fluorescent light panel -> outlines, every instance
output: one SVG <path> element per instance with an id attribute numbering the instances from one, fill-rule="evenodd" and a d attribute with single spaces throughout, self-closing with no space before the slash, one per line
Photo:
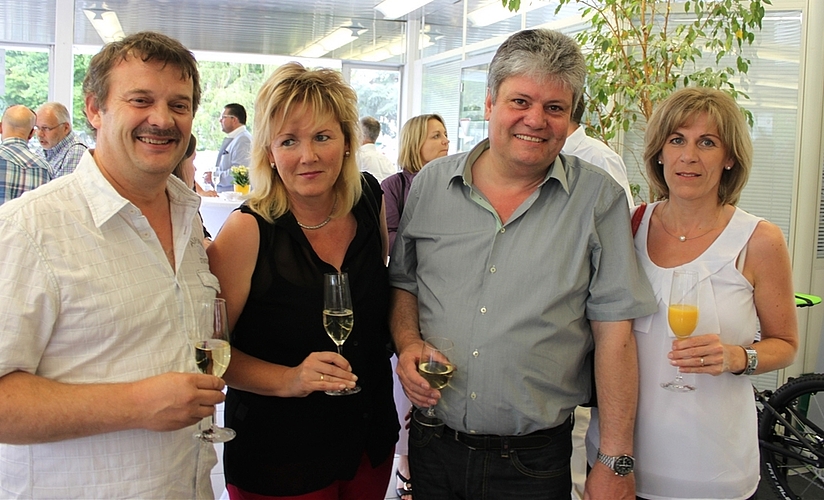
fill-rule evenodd
<path id="1" fill-rule="evenodd" d="M 317 41 L 306 47 L 296 54 L 298 57 L 318 58 L 357 39 L 364 28 L 359 29 L 350 27 L 341 27 Z"/>
<path id="2" fill-rule="evenodd" d="M 519 11 L 514 12 L 503 6 L 500 0 L 495 1 L 481 8 L 467 14 L 468 21 L 475 27 L 484 27 L 541 7 L 549 5 L 548 2 L 543 2 L 533 1 L 528 4 L 522 4 Z"/>
<path id="3" fill-rule="evenodd" d="M 91 23 L 103 41 L 107 43 L 119 40 L 125 37 L 125 36 L 118 18 L 114 11 L 105 11 L 85 9 L 84 13 Z"/>
<path id="4" fill-rule="evenodd" d="M 375 7 L 375 9 L 381 12 L 385 18 L 390 20 L 399 18 L 411 12 L 432 2 L 434 0 L 385 0 Z"/>

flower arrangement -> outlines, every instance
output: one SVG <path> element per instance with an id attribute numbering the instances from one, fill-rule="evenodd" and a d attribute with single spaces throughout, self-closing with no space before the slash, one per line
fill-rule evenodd
<path id="1" fill-rule="evenodd" d="M 231 172 L 233 179 L 234 184 L 242 187 L 249 185 L 249 172 L 246 166 L 241 165 L 231 167 Z"/>

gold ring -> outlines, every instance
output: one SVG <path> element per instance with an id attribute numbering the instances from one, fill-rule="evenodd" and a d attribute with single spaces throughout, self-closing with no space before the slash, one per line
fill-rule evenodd
<path id="1" fill-rule="evenodd" d="M 320 376 L 320 381 L 324 381 L 324 374 L 321 373 Z"/>
<path id="2" fill-rule="evenodd" d="M 702 356 L 700 359 L 701 366 L 703 367 L 704 365 L 704 359 Z"/>

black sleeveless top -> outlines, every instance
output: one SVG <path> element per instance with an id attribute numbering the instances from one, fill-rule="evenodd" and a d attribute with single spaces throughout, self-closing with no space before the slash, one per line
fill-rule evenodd
<path id="1" fill-rule="evenodd" d="M 357 222 L 356 234 L 346 252 L 341 270 L 348 273 L 353 301 L 354 327 L 343 347 L 343 356 L 349 361 L 362 389 L 359 394 L 337 397 L 315 392 L 304 398 L 283 398 L 263 396 L 230 388 L 226 397 L 225 424 L 237 432 L 237 437 L 224 445 L 224 464 L 226 481 L 248 492 L 272 496 L 288 496 L 305 494 L 324 488 L 336 480 L 351 480 L 354 476 L 365 451 L 374 467 L 389 457 L 398 438 L 399 424 L 393 401 L 393 382 L 390 363 L 388 318 L 389 290 L 387 270 L 383 263 L 378 217 L 382 192 L 377 181 L 370 175 L 363 175 L 363 196 L 351 211 Z M 244 205 L 241 210 L 256 216 L 260 233 L 260 247 L 249 296 L 233 333 L 233 345 L 245 353 L 270 362 L 287 366 L 297 366 L 312 352 L 337 350 L 323 328 L 323 274 L 337 270 L 317 256 L 291 213 L 286 213 L 271 225 Z"/>

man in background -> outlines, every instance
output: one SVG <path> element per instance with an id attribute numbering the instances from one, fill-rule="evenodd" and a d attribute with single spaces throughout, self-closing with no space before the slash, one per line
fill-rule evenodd
<path id="1" fill-rule="evenodd" d="M 586 135 L 585 128 L 580 125 L 586 106 L 582 96 L 572 113 L 569 126 L 567 139 L 561 151 L 562 154 L 576 156 L 606 171 L 625 191 L 630 210 L 635 206 L 628 180 L 627 170 L 623 158 L 601 141 Z"/>
<path id="2" fill-rule="evenodd" d="M 233 179 L 230 168 L 243 165 L 250 168 L 251 160 L 251 146 L 252 136 L 245 126 L 247 118 L 246 109 L 241 105 L 234 102 L 225 106 L 220 118 L 221 127 L 226 136 L 218 152 L 214 173 L 206 172 L 205 177 L 206 183 L 212 183 L 218 193 L 233 190 Z"/>
<path id="3" fill-rule="evenodd" d="M 360 170 L 369 172 L 381 181 L 393 174 L 397 172 L 396 166 L 383 154 L 377 150 L 375 144 L 381 132 L 381 126 L 377 119 L 370 116 L 360 118 L 360 122 L 362 133 L 362 145 L 357 154 L 357 162 Z"/>
<path id="4" fill-rule="evenodd" d="M 193 438 L 197 426 L 223 399 L 221 379 L 198 372 L 192 342 L 203 334 L 203 303 L 213 304 L 219 283 L 209 271 L 198 210 L 200 199 L 186 184 L 169 175 L 185 155 L 201 93 L 197 64 L 192 54 L 177 41 L 159 33 L 141 32 L 104 46 L 91 60 L 83 85 L 86 117 L 96 133 L 96 148 L 83 154 L 75 175 L 65 176 L 0 207 L 0 489 L 0 498 L 214 498 L 209 473 L 217 461 L 213 447 Z"/>
<path id="5" fill-rule="evenodd" d="M 51 178 L 57 178 L 72 173 L 76 168 L 83 154 L 87 150 L 87 146 L 77 138 L 73 132 L 70 115 L 66 107 L 58 102 L 48 102 L 38 107 L 36 126 L 37 138 L 43 150 L 44 155 L 50 166 Z"/>
<path id="6" fill-rule="evenodd" d="M 12 105 L 4 111 L 0 125 L 0 136 L 2 140 L 0 147 L 0 205 L 50 181 L 49 165 L 40 157 L 28 149 L 28 140 L 32 138 L 36 116 L 28 107 L 20 105 Z"/>

